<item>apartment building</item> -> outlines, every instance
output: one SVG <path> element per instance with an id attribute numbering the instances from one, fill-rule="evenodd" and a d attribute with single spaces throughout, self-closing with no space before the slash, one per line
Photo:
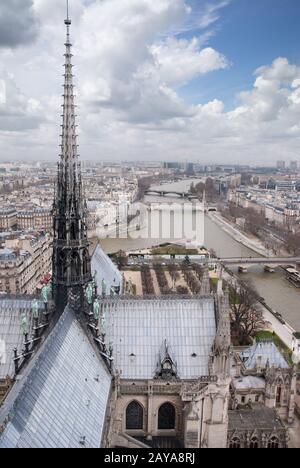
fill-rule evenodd
<path id="1" fill-rule="evenodd" d="M 9 294 L 34 294 L 40 288 L 43 279 L 51 270 L 51 258 L 52 252 L 50 235 L 40 235 L 32 233 L 28 233 L 13 239 L 6 239 L 0 250 L 0 291 Z"/>
<path id="2" fill-rule="evenodd" d="M 38 231 L 48 231 L 48 232 L 52 230 L 53 222 L 52 214 L 50 209 L 35 209 L 37 210 L 23 211 L 19 211 L 17 215 L 17 224 L 19 229 L 22 230 L 34 229 Z"/>
<path id="3" fill-rule="evenodd" d="M 5 208 L 0 210 L 0 231 L 8 231 L 16 227 L 17 223 L 17 212 L 15 208 Z"/>

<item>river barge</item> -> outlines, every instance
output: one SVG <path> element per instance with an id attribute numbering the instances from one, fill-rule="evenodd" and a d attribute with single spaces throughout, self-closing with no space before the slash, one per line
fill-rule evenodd
<path id="1" fill-rule="evenodd" d="M 293 267 L 290 266 L 282 268 L 285 270 L 286 274 L 286 278 L 291 284 L 297 288 L 300 288 L 300 272 L 296 269 Z"/>

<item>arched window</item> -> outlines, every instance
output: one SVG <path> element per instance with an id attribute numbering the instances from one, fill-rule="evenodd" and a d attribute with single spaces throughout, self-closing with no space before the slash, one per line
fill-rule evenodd
<path id="1" fill-rule="evenodd" d="M 251 439 L 250 444 L 250 449 L 258 449 L 259 447 L 259 442 L 257 437 L 255 437 Z"/>
<path id="2" fill-rule="evenodd" d="M 281 386 L 277 386 L 276 393 L 276 404 L 278 407 L 281 403 L 282 389 L 282 387 Z"/>
<path id="3" fill-rule="evenodd" d="M 89 254 L 87 250 L 84 250 L 83 255 L 83 274 L 86 275 L 88 273 L 89 269 L 89 262 L 90 262 L 89 258 Z"/>
<path id="4" fill-rule="evenodd" d="M 271 438 L 268 443 L 268 448 L 273 449 L 278 449 L 279 447 L 279 443 L 278 438 L 274 436 L 274 437 Z"/>
<path id="5" fill-rule="evenodd" d="M 233 449 L 237 449 L 241 448 L 241 446 L 240 439 L 236 437 L 234 438 L 230 441 L 230 445 L 229 448 Z"/>
<path id="6" fill-rule="evenodd" d="M 176 412 L 174 406 L 170 403 L 165 403 L 159 408 L 158 417 L 158 429 L 164 430 L 168 430 L 175 429 L 176 421 Z"/>
<path id="7" fill-rule="evenodd" d="M 144 426 L 144 410 L 141 404 L 136 401 L 132 401 L 127 407 L 126 414 L 126 429 L 129 430 L 143 430 Z"/>

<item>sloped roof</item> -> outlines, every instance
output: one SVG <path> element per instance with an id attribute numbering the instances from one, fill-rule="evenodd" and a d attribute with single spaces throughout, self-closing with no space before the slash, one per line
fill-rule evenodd
<path id="1" fill-rule="evenodd" d="M 255 376 L 240 376 L 242 377 L 237 377 L 233 379 L 232 380 L 232 385 L 233 385 L 235 389 L 241 390 L 252 389 L 264 389 L 265 387 L 265 381 L 263 378 Z"/>
<path id="2" fill-rule="evenodd" d="M 100 447 L 103 433 L 106 412 L 111 384 L 111 378 L 104 364 L 97 354 L 71 309 L 67 307 L 57 324 L 37 354 L 28 365 L 12 389 L 0 411 L 0 435 L 1 427 L 5 429 L 0 438 L 0 448 L 77 448 L 81 447 L 94 448 Z"/>
<path id="3" fill-rule="evenodd" d="M 123 279 L 122 275 L 115 264 L 111 260 L 108 256 L 102 249 L 100 245 L 98 244 L 92 257 L 91 266 L 93 275 L 96 270 L 97 272 L 97 277 L 98 293 L 102 295 L 102 280 L 104 279 L 107 287 L 106 294 L 110 296 L 110 291 L 112 287 L 118 287 L 122 288 Z"/>
<path id="4" fill-rule="evenodd" d="M 259 341 L 252 346 L 252 347 L 241 353 L 241 357 L 247 369 L 254 369 L 256 365 L 259 358 L 261 358 L 261 362 L 260 367 L 265 368 L 268 361 L 271 368 L 272 366 L 279 367 L 285 369 L 290 367 L 279 350 L 276 346 L 273 341 Z"/>
<path id="5" fill-rule="evenodd" d="M 271 408 L 268 408 L 263 405 L 258 405 L 251 409 L 230 410 L 228 413 L 229 421 L 228 430 L 230 431 L 268 430 L 272 431 L 280 429 L 285 429 L 285 427 L 278 416 L 275 409 Z"/>
<path id="6" fill-rule="evenodd" d="M 208 369 L 209 357 L 216 333 L 215 306 L 213 297 L 204 297 L 192 299 L 129 299 L 105 300 L 102 305 L 107 321 L 107 340 L 113 342 L 115 367 L 122 372 L 122 378 L 129 379 L 152 379 L 155 375 L 161 347 L 165 338 L 172 350 L 172 356 L 177 362 L 178 377 L 182 379 L 193 379 L 209 374 Z"/>
<path id="7" fill-rule="evenodd" d="M 26 299 L 10 299 L 0 298 L 0 375 L 0 379 L 4 379 L 8 376 L 12 377 L 14 373 L 13 352 L 14 348 L 17 348 L 20 353 L 24 342 L 24 337 L 21 328 L 21 318 L 23 313 L 25 313 L 27 317 L 29 330 L 29 334 L 31 334 L 33 322 L 32 311 L 31 313 L 32 300 Z M 44 307 L 41 302 L 39 303 L 40 309 Z"/>

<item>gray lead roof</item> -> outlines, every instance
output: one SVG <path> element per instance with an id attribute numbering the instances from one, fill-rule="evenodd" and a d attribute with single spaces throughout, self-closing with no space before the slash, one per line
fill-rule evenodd
<path id="1" fill-rule="evenodd" d="M 273 341 L 259 341 L 256 343 L 254 345 L 245 351 L 241 353 L 241 357 L 247 369 L 254 369 L 260 359 L 261 363 L 260 364 L 262 368 L 265 368 L 268 362 L 270 367 L 275 366 L 284 369 L 288 369 L 289 365 Z"/>
<path id="2" fill-rule="evenodd" d="M 71 309 L 67 308 L 54 329 L 34 359 L 29 363 L 26 376 L 21 376 L 12 389 L 0 411 L 0 435 L 1 427 L 5 430 L 0 437 L 0 448 L 98 448 L 101 444 L 105 419 L 111 384 L 111 377 L 101 359 L 96 353 Z"/>
<path id="3" fill-rule="evenodd" d="M 114 361 L 116 369 L 122 372 L 122 379 L 153 379 L 157 367 L 161 346 L 166 338 L 173 352 L 172 357 L 176 360 L 178 368 L 178 376 L 182 379 L 193 379 L 209 374 L 208 369 L 209 357 L 216 333 L 216 328 L 214 298 L 209 297 L 177 300 L 173 299 L 162 300 L 158 299 L 133 299 L 107 300 L 103 302 L 103 308 L 107 321 L 107 340 L 113 342 L 114 348 Z"/>
<path id="4" fill-rule="evenodd" d="M 97 279 L 98 293 L 102 295 L 102 280 L 104 279 L 107 287 L 106 294 L 110 296 L 110 288 L 114 287 L 122 289 L 123 278 L 122 275 L 115 264 L 112 261 L 105 253 L 102 249 L 100 245 L 98 244 L 94 253 L 92 257 L 91 266 L 93 275 L 96 270 L 97 272 Z"/>
<path id="5" fill-rule="evenodd" d="M 4 379 L 9 376 L 10 377 L 14 376 L 13 350 L 16 346 L 19 352 L 23 349 L 24 337 L 21 328 L 21 318 L 23 313 L 27 315 L 29 330 L 29 335 L 31 334 L 33 321 L 31 312 L 32 300 L 26 299 L 17 299 L 13 300 L 9 299 L 0 299 L 0 379 Z M 40 310 L 42 309 L 43 305 L 39 303 Z"/>

